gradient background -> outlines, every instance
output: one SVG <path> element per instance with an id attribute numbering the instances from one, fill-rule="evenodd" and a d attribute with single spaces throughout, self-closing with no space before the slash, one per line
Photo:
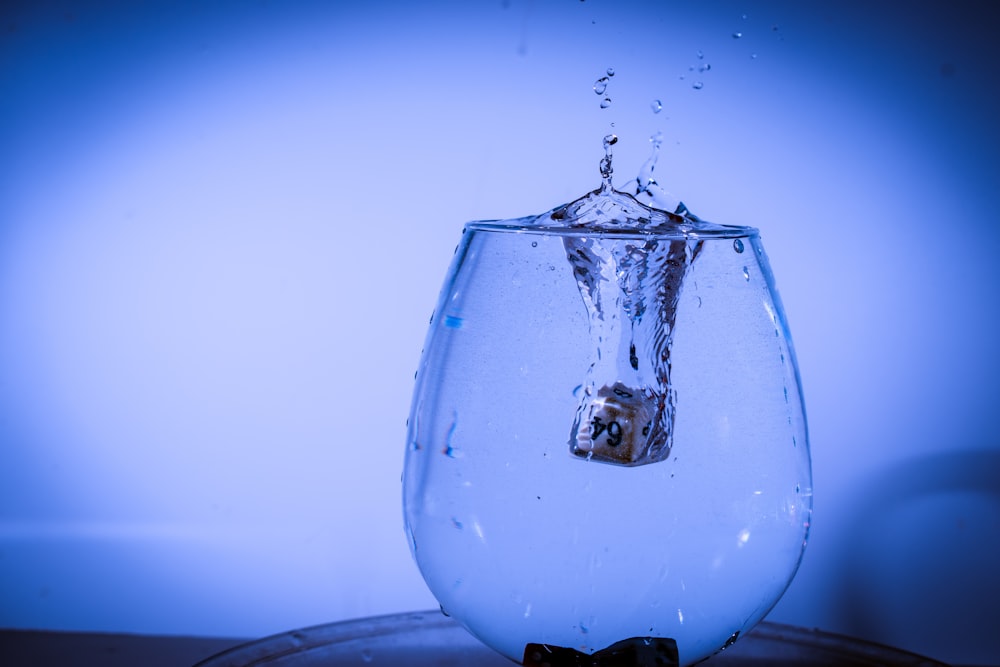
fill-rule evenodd
<path id="1" fill-rule="evenodd" d="M 1000 664 L 1000 456 L 999 319 L 1000 54 L 991 2 L 649 2 L 496 0 L 489 2 L 372 3 L 268 2 L 31 3 L 0 9 L 0 627 L 258 636 L 311 624 L 436 606 L 410 559 L 402 529 L 399 483 L 412 378 L 437 293 L 464 221 L 539 213 L 598 186 L 602 136 L 615 127 L 617 182 L 635 177 L 657 129 L 665 135 L 658 180 L 705 219 L 760 227 L 794 333 L 809 414 L 815 485 L 814 531 L 800 573 L 770 619 L 859 635 L 957 662 Z M 591 87 L 609 65 L 616 70 L 605 111 Z"/>

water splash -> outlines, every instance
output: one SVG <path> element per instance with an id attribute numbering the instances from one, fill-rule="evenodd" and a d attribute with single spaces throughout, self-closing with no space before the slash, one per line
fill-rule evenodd
<path id="1" fill-rule="evenodd" d="M 549 214 L 550 221 L 579 230 L 641 232 L 674 230 L 674 235 L 630 234 L 619 236 L 604 234 L 564 236 L 564 248 L 586 308 L 594 350 L 570 434 L 570 452 L 586 460 L 633 466 L 664 460 L 671 451 L 676 396 L 670 381 L 671 349 L 677 306 L 685 277 L 702 245 L 681 233 L 689 225 L 701 222 L 679 202 L 674 213 L 646 206 L 630 194 L 613 189 L 612 147 L 619 139 L 611 133 L 604 138 L 605 157 L 600 161 L 602 188 Z M 653 153 L 636 178 L 637 190 L 655 199 L 661 191 L 652 175 L 663 139 L 659 133 L 652 138 Z"/>
<path id="2" fill-rule="evenodd" d="M 612 150 L 612 146 L 617 143 L 618 139 L 617 135 L 613 134 L 604 136 L 603 143 L 605 154 L 600 163 L 600 171 L 602 178 L 602 190 L 613 190 L 612 181 L 613 170 L 612 161 L 613 155 Z"/>

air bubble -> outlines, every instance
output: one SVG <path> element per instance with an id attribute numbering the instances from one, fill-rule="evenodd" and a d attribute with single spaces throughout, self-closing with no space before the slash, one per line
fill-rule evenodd
<path id="1" fill-rule="evenodd" d="M 606 91 L 609 81 L 608 77 L 601 77 L 594 83 L 593 88 L 595 94 L 599 95 L 603 95 Z"/>
<path id="2" fill-rule="evenodd" d="M 659 113 L 662 111 L 663 107 L 661 100 L 655 98 L 651 103 L 651 108 L 654 113 Z"/>
<path id="3" fill-rule="evenodd" d="M 734 239 L 733 245 L 735 252 L 740 253 L 744 253 L 744 245 L 741 239 Z"/>

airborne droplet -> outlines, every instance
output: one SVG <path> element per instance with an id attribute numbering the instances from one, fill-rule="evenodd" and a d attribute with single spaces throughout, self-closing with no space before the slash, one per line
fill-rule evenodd
<path id="1" fill-rule="evenodd" d="M 662 102 L 658 99 L 654 99 L 651 103 L 651 108 L 654 113 L 659 113 L 663 108 Z"/>
<path id="2" fill-rule="evenodd" d="M 733 245 L 735 252 L 740 253 L 744 252 L 744 246 L 743 242 L 739 239 L 734 239 Z"/>
<path id="3" fill-rule="evenodd" d="M 609 81 L 608 77 L 601 77 L 594 83 L 593 88 L 595 94 L 599 95 L 603 95 L 607 88 Z"/>
<path id="4" fill-rule="evenodd" d="M 697 81 L 692 84 L 692 88 L 696 90 L 701 90 L 704 86 L 703 82 L 699 81 Z"/>
<path id="5" fill-rule="evenodd" d="M 610 97 L 606 97 L 601 101 L 600 106 L 600 108 L 604 109 L 608 108 L 611 104 L 611 100 Z"/>
<path id="6" fill-rule="evenodd" d="M 613 67 L 608 67 L 606 71 L 608 76 L 609 77 L 613 77 L 615 73 L 615 71 Z"/>
<path id="7" fill-rule="evenodd" d="M 733 39 L 739 39 L 743 37 L 743 33 L 741 31 L 737 31 L 732 34 Z"/>

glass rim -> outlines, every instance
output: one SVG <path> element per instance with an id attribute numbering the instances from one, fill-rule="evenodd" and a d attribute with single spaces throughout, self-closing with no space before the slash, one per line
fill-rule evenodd
<path id="1" fill-rule="evenodd" d="M 643 228 L 627 228 L 612 226 L 565 226 L 538 224 L 535 217 L 507 220 L 478 220 L 467 222 L 463 231 L 526 234 L 580 238 L 589 237 L 629 240 L 669 239 L 674 240 L 727 239 L 749 239 L 759 237 L 759 231 L 756 227 L 732 225 L 721 225 L 702 221 L 665 225 L 659 225 Z"/>

